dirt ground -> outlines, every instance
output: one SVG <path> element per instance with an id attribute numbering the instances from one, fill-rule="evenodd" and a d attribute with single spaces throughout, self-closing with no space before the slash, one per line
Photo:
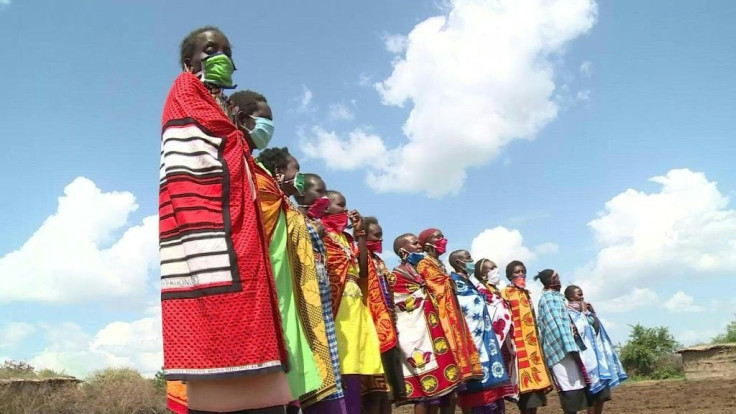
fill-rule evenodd
<path id="1" fill-rule="evenodd" d="M 651 414 L 667 414 L 685 413 L 689 414 L 722 413 L 736 413 L 736 379 L 719 381 L 715 380 L 691 381 L 682 380 L 664 381 L 651 381 L 631 383 L 626 383 L 614 389 L 612 393 L 613 400 L 605 404 L 603 413 L 622 414 L 646 413 Z M 549 393 L 548 398 L 549 405 L 538 410 L 538 414 L 562 413 L 556 393 Z M 412 407 L 402 407 L 393 411 L 398 414 L 409 414 L 413 412 Z M 516 407 L 511 404 L 507 404 L 507 414 L 518 414 Z M 458 408 L 457 413 L 462 413 Z"/>

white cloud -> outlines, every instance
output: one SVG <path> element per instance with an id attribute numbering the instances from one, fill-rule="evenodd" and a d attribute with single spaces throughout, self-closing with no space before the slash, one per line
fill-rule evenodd
<path id="1" fill-rule="evenodd" d="M 519 260 L 526 263 L 535 259 L 536 257 L 535 253 L 523 244 L 523 235 L 517 230 L 499 226 L 494 228 L 484 230 L 472 240 L 470 252 L 474 259 L 478 260 L 482 258 L 486 258 L 492 260 L 498 265 L 502 275 L 506 265 L 513 260 Z"/>
<path id="2" fill-rule="evenodd" d="M 343 103 L 337 103 L 329 105 L 329 111 L 328 113 L 330 118 L 334 120 L 350 120 L 354 119 L 354 114 L 351 108 L 347 105 Z"/>
<path id="3" fill-rule="evenodd" d="M 592 75 L 592 63 L 589 61 L 584 61 L 580 66 L 579 70 L 582 76 L 589 77 Z"/>
<path id="4" fill-rule="evenodd" d="M 141 224 L 126 228 L 128 218 L 138 207 L 132 194 L 127 192 L 103 192 L 89 179 L 78 177 L 64 189 L 64 195 L 58 199 L 58 208 L 20 248 L 0 258 L 0 272 L 3 276 L 4 284 L 0 292 L 0 302 L 29 301 L 56 303 L 99 301 L 111 298 L 136 298 L 148 290 L 147 281 L 149 272 L 158 265 L 158 225 L 156 216 L 145 217 Z M 122 229 L 122 235 L 117 236 Z"/>
<path id="5" fill-rule="evenodd" d="M 648 288 L 634 288 L 631 292 L 608 300 L 602 301 L 596 308 L 604 311 L 617 313 L 621 312 L 625 312 L 636 309 L 653 305 L 658 299 L 657 293 Z M 588 291 L 585 287 L 583 287 L 587 301 L 589 296 Z"/>
<path id="6" fill-rule="evenodd" d="M 557 244 L 553 243 L 544 243 L 539 245 L 534 248 L 535 253 L 542 255 L 549 254 L 555 254 L 559 252 L 559 247 Z"/>
<path id="7" fill-rule="evenodd" d="M 146 376 L 152 376 L 162 367 L 163 359 L 160 316 L 151 316 L 129 322 L 113 322 L 104 327 L 94 335 L 87 334 L 78 324 L 68 322 L 57 325 L 42 324 L 49 346 L 30 360 L 31 365 L 39 369 L 51 369 L 79 377 L 83 377 L 96 370 L 111 367 L 132 367 Z"/>
<path id="8" fill-rule="evenodd" d="M 593 261 L 576 272 L 579 283 L 586 288 L 586 293 L 599 299 L 608 299 L 622 295 L 633 287 L 648 288 L 659 282 L 679 280 L 695 283 L 717 275 L 736 273 L 736 210 L 728 209 L 729 199 L 719 191 L 716 182 L 709 181 L 704 174 L 686 169 L 675 169 L 662 176 L 654 177 L 649 180 L 662 186 L 659 191 L 650 193 L 633 189 L 629 189 L 614 197 L 605 204 L 605 211 L 589 223 L 601 248 Z"/>
<path id="9" fill-rule="evenodd" d="M 21 342 L 36 332 L 36 328 L 31 324 L 23 322 L 13 322 L 5 325 L 0 328 L 0 348 L 14 348 Z M 0 359 L 0 363 L 4 360 Z"/>
<path id="10" fill-rule="evenodd" d="M 300 146 L 307 158 L 322 159 L 329 168 L 340 170 L 348 170 L 375 164 L 381 161 L 381 156 L 387 151 L 379 136 L 358 128 L 349 133 L 346 139 L 342 139 L 333 131 L 326 131 L 323 127 L 315 126 L 308 133 L 300 132 Z"/>
<path id="11" fill-rule="evenodd" d="M 667 310 L 673 313 L 690 313 L 705 312 L 705 307 L 695 304 L 694 298 L 682 291 L 678 291 L 669 299 L 663 305 Z"/>
<path id="12" fill-rule="evenodd" d="M 590 30 L 597 19 L 597 6 L 593 0 L 485 0 L 453 0 L 446 15 L 432 17 L 417 24 L 407 36 L 394 35 L 384 38 L 388 50 L 401 54 L 393 58 L 391 76 L 375 85 L 385 105 L 403 106 L 409 101 L 412 109 L 402 129 L 408 141 L 379 155 L 379 165 L 351 163 L 353 168 L 367 168 L 367 183 L 379 192 L 414 192 L 436 197 L 457 193 L 464 183 L 467 169 L 484 165 L 496 157 L 504 146 L 517 139 L 533 140 L 539 131 L 557 116 L 558 106 L 555 97 L 556 68 L 567 44 Z M 361 156 L 357 147 L 352 152 Z"/>
<path id="13" fill-rule="evenodd" d="M 302 85 L 302 93 L 300 97 L 296 99 L 298 106 L 297 111 L 302 113 L 309 112 L 313 111 L 314 109 L 311 104 L 313 97 L 313 93 L 306 85 Z"/>
<path id="14" fill-rule="evenodd" d="M 711 343 L 714 337 L 722 332 L 711 329 L 706 330 L 689 330 L 678 332 L 674 334 L 676 340 L 684 346 L 691 346 L 701 344 Z"/>
<path id="15" fill-rule="evenodd" d="M 579 101 L 589 101 L 591 92 L 588 88 L 580 91 L 579 90 L 576 94 L 576 99 Z"/>
<path id="16" fill-rule="evenodd" d="M 3 9 L 11 4 L 11 0 L 0 0 L 0 10 L 4 10 Z"/>
<path id="17" fill-rule="evenodd" d="M 402 53 L 406 50 L 407 44 L 407 36 L 398 34 L 390 34 L 383 37 L 385 47 L 387 51 L 393 54 L 398 54 Z"/>

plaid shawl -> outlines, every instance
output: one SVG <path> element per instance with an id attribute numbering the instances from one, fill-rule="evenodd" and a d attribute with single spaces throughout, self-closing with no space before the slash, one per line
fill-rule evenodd
<path id="1" fill-rule="evenodd" d="M 540 334 L 540 338 L 547 366 L 551 367 L 559 363 L 568 353 L 575 352 L 581 352 L 575 340 L 572 327 L 572 322 L 569 316 L 563 295 L 559 292 L 555 291 L 545 290 L 540 299 L 538 308 L 540 313 L 537 318 Z"/>

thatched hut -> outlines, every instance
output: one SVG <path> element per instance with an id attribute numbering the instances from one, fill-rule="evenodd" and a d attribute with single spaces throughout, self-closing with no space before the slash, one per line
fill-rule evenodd
<path id="1" fill-rule="evenodd" d="M 685 376 L 687 380 L 717 379 L 736 379 L 736 343 L 728 343 L 726 344 L 720 344 L 704 345 L 683 349 L 676 351 L 682 355 Z"/>

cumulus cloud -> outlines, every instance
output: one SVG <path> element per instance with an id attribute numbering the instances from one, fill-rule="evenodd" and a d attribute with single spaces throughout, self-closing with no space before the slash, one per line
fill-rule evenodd
<path id="1" fill-rule="evenodd" d="M 56 325 L 40 324 L 46 336 L 48 347 L 30 360 L 31 365 L 40 369 L 51 369 L 79 377 L 83 377 L 96 370 L 111 367 L 132 367 L 146 376 L 153 376 L 162 366 L 163 358 L 160 315 L 153 315 L 129 322 L 118 321 L 110 323 L 93 335 L 89 334 L 77 324 L 69 322 Z"/>
<path id="2" fill-rule="evenodd" d="M 663 176 L 652 177 L 650 181 L 661 186 L 658 192 L 651 192 L 629 189 L 614 197 L 605 204 L 605 210 L 588 224 L 593 231 L 600 248 L 594 260 L 576 272 L 579 283 L 586 288 L 586 296 L 590 295 L 600 299 L 610 299 L 622 296 L 633 287 L 641 290 L 662 281 L 703 279 L 736 272 L 736 210 L 729 208 L 729 198 L 719 190 L 716 182 L 708 180 L 705 174 L 687 169 L 673 169 Z"/>
<path id="3" fill-rule="evenodd" d="M 302 94 L 295 100 L 298 104 L 297 111 L 301 113 L 310 112 L 314 109 L 311 104 L 313 97 L 313 93 L 306 85 L 302 85 Z"/>
<path id="4" fill-rule="evenodd" d="M 678 291 L 669 299 L 663 305 L 667 310 L 673 313 L 696 313 L 705 311 L 705 307 L 696 304 L 694 298 L 682 291 Z"/>
<path id="5" fill-rule="evenodd" d="M 381 157 L 386 151 L 384 144 L 379 136 L 360 128 L 354 130 L 347 134 L 347 138 L 340 138 L 335 131 L 328 131 L 321 127 L 315 126 L 308 132 L 300 132 L 300 146 L 307 158 L 323 159 L 329 168 L 340 170 L 350 170 L 375 164 L 381 161 Z"/>
<path id="6" fill-rule="evenodd" d="M 139 225 L 128 226 L 128 218 L 138 207 L 132 194 L 127 192 L 102 192 L 90 179 L 78 177 L 64 189 L 64 195 L 58 199 L 58 208 L 20 248 L 0 258 L 0 272 L 3 276 L 4 285 L 0 292 L 0 303 L 19 301 L 32 301 L 52 303 L 84 302 L 106 300 L 110 298 L 135 298 L 148 289 L 147 282 L 149 272 L 158 265 L 158 233 L 156 216 L 145 217 Z"/>
<path id="7" fill-rule="evenodd" d="M 631 292 L 600 303 L 597 307 L 608 312 L 625 312 L 652 305 L 657 301 L 659 297 L 657 293 L 648 288 L 634 288 Z M 585 289 L 586 300 L 588 297 L 588 290 Z"/>
<path id="8" fill-rule="evenodd" d="M 353 168 L 367 168 L 366 182 L 378 192 L 418 192 L 435 197 L 457 193 L 465 181 L 467 169 L 484 165 L 496 157 L 504 146 L 517 139 L 532 140 L 540 130 L 557 116 L 559 104 L 556 98 L 556 66 L 569 43 L 589 31 L 596 22 L 597 6 L 593 0 L 452 0 L 447 14 L 426 19 L 415 26 L 408 35 L 392 35 L 384 37 L 385 46 L 392 54 L 393 71 L 388 78 L 374 85 L 384 104 L 395 106 L 411 105 L 409 116 L 402 128 L 407 141 L 381 154 L 382 164 L 366 166 L 353 163 Z M 358 147 L 351 152 L 360 155 Z"/>
<path id="9" fill-rule="evenodd" d="M 537 257 L 534 252 L 524 245 L 522 233 L 515 229 L 509 229 L 503 226 L 499 226 L 494 228 L 485 230 L 476 236 L 471 243 L 471 254 L 475 259 L 483 258 L 487 258 L 494 261 L 501 270 L 508 263 L 514 260 L 518 260 L 525 262 L 533 260 Z"/>
<path id="10" fill-rule="evenodd" d="M 0 348 L 13 348 L 18 346 L 20 342 L 21 342 L 36 332 L 36 328 L 31 324 L 23 322 L 14 322 L 6 324 L 0 328 Z M 1 358 L 0 361 L 4 361 Z"/>
<path id="11" fill-rule="evenodd" d="M 347 105 L 343 103 L 338 103 L 334 104 L 330 104 L 328 114 L 331 119 L 336 120 L 350 120 L 354 119 L 354 114 L 351 108 Z"/>
<path id="12" fill-rule="evenodd" d="M 393 54 L 398 54 L 402 53 L 406 50 L 407 44 L 407 36 L 399 34 L 390 34 L 383 37 L 385 47 L 387 51 Z"/>

